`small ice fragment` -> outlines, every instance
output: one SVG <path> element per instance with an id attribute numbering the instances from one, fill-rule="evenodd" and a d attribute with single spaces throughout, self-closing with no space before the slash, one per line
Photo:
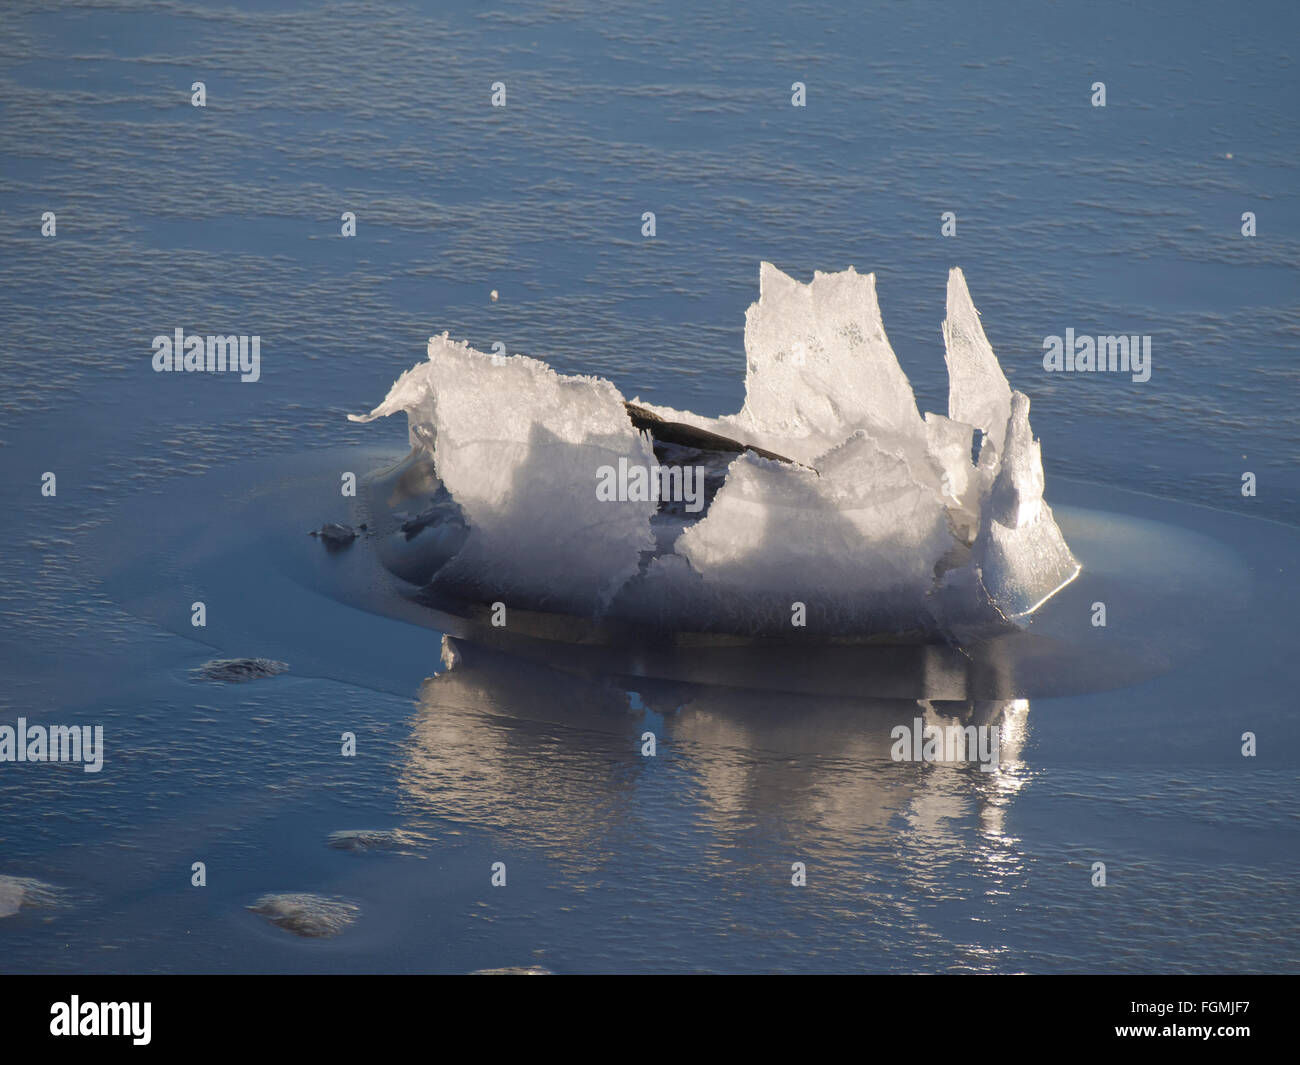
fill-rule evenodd
<path id="1" fill-rule="evenodd" d="M 310 535 L 319 537 L 327 546 L 336 547 L 341 547 L 349 545 L 357 538 L 357 532 L 348 525 L 334 522 L 327 522 L 318 530 L 314 530 Z"/>
<path id="2" fill-rule="evenodd" d="M 61 902 L 61 889 L 32 878 L 19 877 L 0 875 L 0 918 L 15 915 L 23 908 L 51 908 L 59 906 Z"/>
<path id="3" fill-rule="evenodd" d="M 355 852 L 386 851 L 402 853 L 407 846 L 414 845 L 418 840 L 417 836 L 399 829 L 386 830 L 343 830 L 332 832 L 328 838 L 328 845 L 334 849 Z"/>
<path id="4" fill-rule="evenodd" d="M 263 658 L 216 659 L 209 661 L 191 671 L 194 676 L 204 679 L 232 683 L 241 683 L 273 676 L 286 672 L 289 668 L 287 663 Z"/>
<path id="5" fill-rule="evenodd" d="M 358 906 L 345 900 L 306 893 L 266 894 L 247 908 L 282 929 L 303 937 L 320 938 L 337 935 L 354 922 L 360 911 Z"/>

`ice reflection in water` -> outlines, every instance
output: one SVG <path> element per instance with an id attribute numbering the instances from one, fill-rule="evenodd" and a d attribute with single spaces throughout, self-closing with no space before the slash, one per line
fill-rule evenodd
<path id="1" fill-rule="evenodd" d="M 534 852 L 560 868 L 563 886 L 572 890 L 624 875 L 628 892 L 670 890 L 672 883 L 704 875 L 742 923 L 748 903 L 789 888 L 792 861 L 806 862 L 811 893 L 785 897 L 791 906 L 855 912 L 871 928 L 902 938 L 916 932 L 909 949 L 952 950 L 950 935 L 928 929 L 926 910 L 945 898 L 1008 894 L 1026 874 L 1016 838 L 1004 831 L 1008 809 L 1032 776 L 1022 757 L 1028 730 L 1028 701 L 949 702 L 835 697 L 567 674 L 446 639 L 443 671 L 425 683 L 400 778 L 405 814 L 413 826 L 433 833 L 487 829 L 505 850 Z M 965 759 L 915 763 L 894 761 L 892 729 L 919 721 L 925 726 L 986 725 L 997 729 L 1001 766 L 992 773 Z M 997 949 L 987 943 L 958 948 L 972 966 Z M 641 754 L 644 732 L 656 735 L 656 756 Z"/>

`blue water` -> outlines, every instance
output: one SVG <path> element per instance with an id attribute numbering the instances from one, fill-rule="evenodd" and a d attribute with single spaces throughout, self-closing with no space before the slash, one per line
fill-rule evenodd
<path id="1" fill-rule="evenodd" d="M 6 4 L 0 14 L 0 480 L 7 515 L 0 571 L 0 718 L 105 724 L 106 769 L 0 763 L 0 873 L 57 887 L 57 902 L 0 918 L 0 968 L 7 970 L 440 970 L 537 965 L 553 970 L 1294 971 L 1300 961 L 1300 797 L 1293 652 L 1300 473 L 1298 89 L 1294 6 L 894 4 L 843 12 L 766 1 L 723 12 L 613 4 L 521 10 L 487 3 L 186 6 Z M 1051 501 L 1134 515 L 1216 539 L 1244 568 L 1234 588 L 1183 598 L 1169 624 L 1204 613 L 1207 631 L 1235 593 L 1250 597 L 1241 624 L 1166 674 L 1120 690 L 1031 700 L 1006 774 L 894 765 L 865 739 L 866 705 L 755 692 L 644 693 L 486 658 L 441 675 L 438 633 L 349 605 L 326 581 L 276 580 L 231 498 L 259 492 L 297 462 L 316 477 L 325 449 L 403 448 L 402 425 L 351 426 L 439 332 L 610 378 L 626 395 L 718 415 L 743 401 L 743 323 L 764 258 L 804 281 L 817 269 L 875 270 L 886 328 L 923 409 L 946 410 L 941 322 L 947 268 L 960 265 L 1011 384 L 1031 396 Z M 151 337 L 175 329 L 262 336 L 262 380 L 151 372 Z M 1152 335 L 1153 378 L 1044 373 L 1042 338 L 1066 331 Z M 272 891 L 311 891 L 354 899 L 362 916 L 337 939 L 307 941 L 270 926 L 244 908 Z M 230 654 L 283 658 L 289 674 L 236 687 L 191 680 L 191 667 Z M 353 855 L 325 845 L 330 831 L 401 827 L 415 841 L 401 851 Z M 343 514 L 340 499 L 285 494 L 303 531 Z M 217 604 L 207 631 L 187 625 L 194 598 Z M 337 757 L 343 730 L 361 738 L 357 760 Z M 638 754 L 647 727 L 663 737 L 656 760 Z M 357 238 L 339 237 L 341 212 L 357 212 Z M 1261 738 L 1255 760 L 1238 753 L 1246 729 Z M 189 886 L 195 860 L 208 863 L 208 887 Z M 808 864 L 807 887 L 790 886 L 791 862 Z M 495 860 L 510 868 L 505 889 L 488 884 Z M 189 106 L 193 81 L 206 82 L 207 108 Z M 1108 862 L 1108 887 L 1088 883 L 1097 860 Z M 792 82 L 806 83 L 808 107 L 790 106 Z M 1241 236 L 1241 212 L 1256 212 L 1258 236 Z M 45 210 L 57 212 L 57 237 L 39 235 Z M 58 496 L 41 497 L 43 472 L 57 472 Z M 957 236 L 940 236 L 942 212 L 957 213 Z M 656 212 L 657 236 L 641 238 L 642 212 Z M 507 83 L 507 107 L 489 106 L 496 80 Z M 1242 472 L 1257 474 L 1258 495 L 1241 496 Z"/>

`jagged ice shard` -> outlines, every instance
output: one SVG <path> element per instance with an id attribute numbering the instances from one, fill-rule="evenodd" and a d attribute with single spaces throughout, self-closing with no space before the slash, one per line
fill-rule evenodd
<path id="1" fill-rule="evenodd" d="M 947 416 L 921 413 L 884 330 L 872 274 L 819 272 L 805 285 L 763 262 L 759 298 L 746 317 L 746 400 L 740 413 L 715 419 L 624 398 L 608 380 L 558 374 L 537 359 L 486 355 L 442 336 L 429 341 L 428 361 L 404 373 L 365 421 L 404 410 L 414 455 L 432 463 L 440 483 L 425 524 L 454 523 L 465 532 L 429 579 L 433 589 L 467 600 L 645 624 L 673 630 L 752 635 L 930 637 L 1023 620 L 1080 572 L 1045 501 L 1040 449 L 1028 424 L 1029 398 L 1011 389 L 985 336 L 961 271 L 950 271 L 943 333 L 950 386 Z M 611 470 L 699 468 L 709 496 L 703 508 L 631 490 L 614 499 L 596 487 Z"/>
<path id="2" fill-rule="evenodd" d="M 536 359 L 485 355 L 443 336 L 429 340 L 428 361 L 402 374 L 383 403 L 362 421 L 405 410 L 412 447 L 432 454 L 441 483 L 460 510 L 470 532 L 462 548 L 437 577 L 464 597 L 487 601 L 526 602 L 535 607 L 570 612 L 603 612 L 619 588 L 638 572 L 640 554 L 654 546 L 649 524 L 656 505 L 650 500 L 608 504 L 596 499 L 595 470 L 623 458 L 643 465 L 655 463 L 651 444 L 629 421 L 621 396 L 610 382 L 591 377 L 564 377 Z"/>

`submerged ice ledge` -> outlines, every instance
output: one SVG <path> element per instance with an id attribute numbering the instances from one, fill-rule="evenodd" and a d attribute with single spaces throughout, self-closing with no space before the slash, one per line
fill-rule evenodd
<path id="1" fill-rule="evenodd" d="M 714 419 L 624 398 L 609 380 L 559 374 L 538 359 L 487 355 L 443 335 L 429 340 L 428 360 L 401 375 L 381 404 L 357 422 L 405 412 L 413 453 L 432 462 L 437 482 L 427 485 L 427 513 L 402 525 L 404 541 L 435 545 L 427 581 L 438 594 L 510 607 L 639 622 L 666 629 L 757 635 L 945 635 L 1022 621 L 1080 572 L 1045 500 L 1040 446 L 1031 433 L 1028 397 L 1011 389 L 985 335 L 960 269 L 950 271 L 943 331 L 949 380 L 948 415 L 921 414 L 884 331 L 872 274 L 819 272 L 805 285 L 763 262 L 759 298 L 746 315 L 746 402 L 739 413 Z"/>

